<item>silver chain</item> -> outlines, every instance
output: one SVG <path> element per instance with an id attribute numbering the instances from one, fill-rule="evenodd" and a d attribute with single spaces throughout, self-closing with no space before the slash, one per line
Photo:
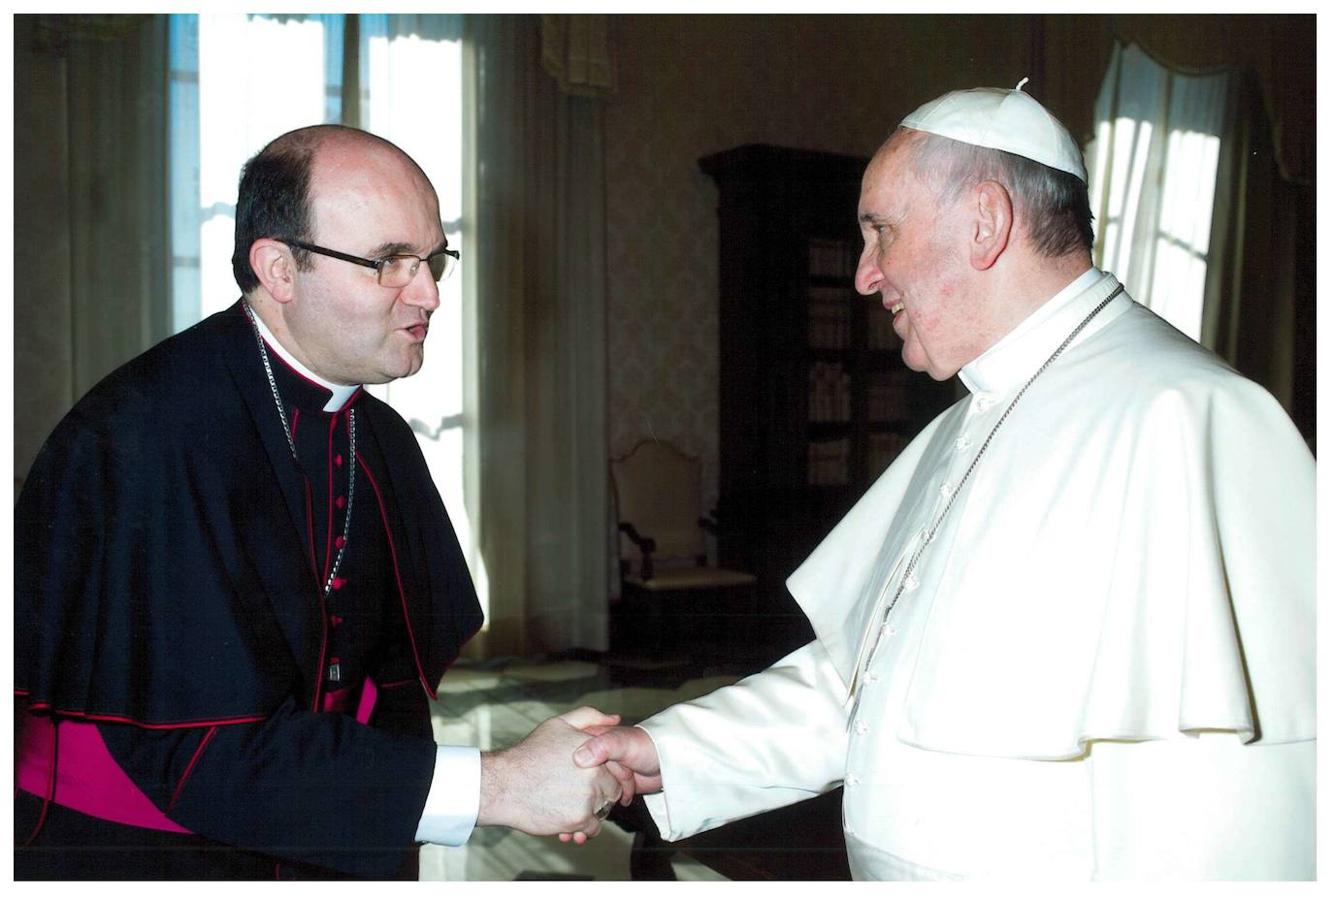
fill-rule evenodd
<path id="1" fill-rule="evenodd" d="M 1031 385 L 1067 348 L 1096 315 L 1124 290 L 1123 285 L 1118 285 L 1116 289 L 1096 306 L 1073 330 L 1019 390 L 991 430 L 958 484 L 951 492 L 945 506 L 911 556 L 893 597 L 881 617 L 880 630 L 876 635 L 865 661 L 867 667 L 873 658 L 879 642 L 879 638 L 891 612 L 902 595 L 926 547 L 934 540 L 939 528 L 1000 428 Z M 855 707 L 848 720 L 849 724 L 855 713 Z"/>
<path id="2" fill-rule="evenodd" d="M 348 410 L 349 447 L 348 456 L 348 483 L 346 512 L 342 537 L 342 545 L 338 550 L 335 560 L 323 589 L 323 598 L 327 599 L 340 567 L 349 540 L 354 494 L 356 463 L 356 435 L 355 410 Z M 254 331 L 260 355 L 272 394 L 293 459 L 299 464 L 293 437 L 265 346 L 256 319 L 256 315 L 247 303 L 243 302 L 243 307 Z"/>

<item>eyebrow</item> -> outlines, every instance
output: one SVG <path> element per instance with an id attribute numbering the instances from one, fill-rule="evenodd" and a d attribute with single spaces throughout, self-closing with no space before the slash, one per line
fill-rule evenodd
<path id="1" fill-rule="evenodd" d="M 414 255 L 413 250 L 413 245 L 402 242 L 386 242 L 371 250 L 367 258 L 376 259 L 388 256 L 408 254 Z M 425 255 L 427 259 L 447 248 L 447 238 Z"/>

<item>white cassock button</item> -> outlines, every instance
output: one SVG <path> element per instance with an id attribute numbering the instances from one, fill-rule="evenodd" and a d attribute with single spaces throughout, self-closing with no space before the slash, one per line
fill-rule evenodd
<path id="1" fill-rule="evenodd" d="M 906 592 L 910 592 L 915 590 L 919 586 L 919 582 L 914 573 L 906 578 L 903 584 L 903 590 Z"/>
<path id="2" fill-rule="evenodd" d="M 953 494 L 953 486 L 948 482 L 944 482 L 939 486 L 939 491 L 942 496 L 947 499 Z"/>
<path id="3" fill-rule="evenodd" d="M 858 735 L 866 735 L 870 729 L 864 720 L 858 720 L 853 727 Z"/>
<path id="4" fill-rule="evenodd" d="M 855 836 L 855 832 L 853 828 L 848 824 L 844 823 L 844 829 L 846 834 L 850 836 Z"/>
<path id="5" fill-rule="evenodd" d="M 873 671 L 867 671 L 864 676 L 865 683 L 870 684 L 878 683 L 879 678 L 878 674 Z"/>
<path id="6" fill-rule="evenodd" d="M 968 449 L 972 443 L 970 438 L 964 435 L 957 438 L 954 443 L 955 449 L 961 451 Z"/>
<path id="7" fill-rule="evenodd" d="M 845 784 L 849 787 L 855 787 L 859 785 L 860 781 L 859 777 L 852 773 L 847 773 L 845 780 Z"/>

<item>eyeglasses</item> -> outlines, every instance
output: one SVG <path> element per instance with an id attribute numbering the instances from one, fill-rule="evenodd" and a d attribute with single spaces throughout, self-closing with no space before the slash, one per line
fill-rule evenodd
<path id="1" fill-rule="evenodd" d="M 278 238 L 282 243 L 307 251 L 360 265 L 376 271 L 378 284 L 387 287 L 405 287 L 413 280 L 422 262 L 426 263 L 434 280 L 438 282 L 448 278 L 456 268 L 460 257 L 459 251 L 446 248 L 424 258 L 409 254 L 395 254 L 373 259 L 367 259 L 296 240 Z"/>

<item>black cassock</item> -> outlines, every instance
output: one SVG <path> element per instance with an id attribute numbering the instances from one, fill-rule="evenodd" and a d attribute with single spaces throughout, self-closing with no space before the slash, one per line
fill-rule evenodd
<path id="1" fill-rule="evenodd" d="M 58 425 L 35 462 L 16 506 L 15 685 L 19 715 L 95 725 L 112 757 L 149 800 L 188 835 L 91 818 L 21 791 L 16 800 L 17 877 L 390 877 L 412 871 L 416 830 L 436 758 L 426 703 L 447 667 L 481 624 L 480 608 L 453 530 L 411 429 L 390 407 L 361 391 L 354 398 L 358 466 L 347 554 L 338 591 L 323 592 L 341 528 L 330 501 L 343 495 L 344 461 L 333 436 L 346 438 L 347 412 L 299 418 L 320 392 L 271 354 L 272 367 L 300 445 L 327 430 L 330 465 L 315 467 L 309 447 L 294 461 L 250 325 L 239 303 L 154 347 L 95 386 Z M 330 708 L 331 695 L 359 691 L 363 675 L 374 681 L 379 695 L 367 725 Z"/>

